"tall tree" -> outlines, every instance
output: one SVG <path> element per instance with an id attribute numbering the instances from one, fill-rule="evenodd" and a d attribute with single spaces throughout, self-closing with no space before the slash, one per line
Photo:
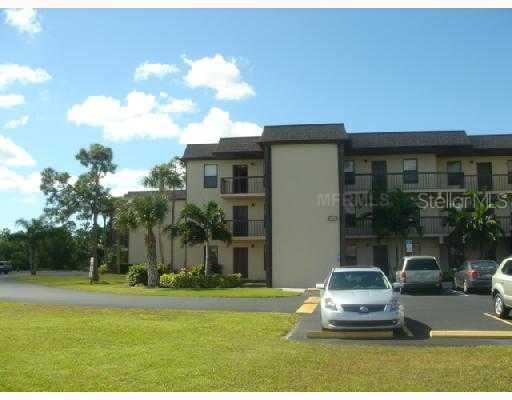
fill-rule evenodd
<path id="1" fill-rule="evenodd" d="M 162 223 L 168 210 L 168 203 L 166 198 L 159 194 L 138 197 L 128 200 L 123 200 L 118 202 L 116 212 L 114 218 L 114 224 L 117 230 L 126 232 L 129 229 L 135 229 L 142 226 L 145 230 L 146 260 L 146 265 L 148 273 L 148 287 L 159 287 L 159 276 L 157 262 L 156 240 L 154 232 L 155 227 Z"/>
<path id="2" fill-rule="evenodd" d="M 105 208 L 105 203 L 109 201 L 110 195 L 109 190 L 102 185 L 101 180 L 109 173 L 115 172 L 116 166 L 112 161 L 112 150 L 100 144 L 93 144 L 87 149 L 81 149 L 75 158 L 88 170 L 79 176 L 73 184 L 71 180 L 71 175 L 66 172 L 58 172 L 50 168 L 44 169 L 41 174 L 41 190 L 47 197 L 45 211 L 48 215 L 63 223 L 73 217 L 91 223 L 90 242 L 90 250 L 93 261 L 93 267 L 91 279 L 91 283 L 99 281 L 98 265 L 99 231 L 98 219 L 101 213 Z"/>
<path id="3" fill-rule="evenodd" d="M 389 192 L 385 192 L 374 193 L 374 198 L 377 202 L 372 211 L 363 217 L 371 219 L 374 232 L 380 238 L 388 237 L 395 241 L 395 254 L 397 265 L 401 256 L 404 242 L 410 237 L 412 231 L 416 231 L 421 237 L 422 231 L 420 220 L 420 209 L 417 198 L 413 194 L 404 192 L 399 189 Z"/>
<path id="4" fill-rule="evenodd" d="M 19 226 L 24 230 L 22 239 L 26 244 L 31 275 L 35 275 L 39 266 L 40 257 L 40 253 L 48 228 L 44 218 L 40 217 L 40 218 L 28 220 L 26 219 L 18 219 L 15 224 Z"/>
<path id="5" fill-rule="evenodd" d="M 487 201 L 482 193 L 474 192 L 467 192 L 465 197 L 470 199 L 468 208 L 450 208 L 446 209 L 447 214 L 446 219 L 447 224 L 453 229 L 448 238 L 451 244 L 458 248 L 465 249 L 466 246 L 477 249 L 479 253 L 479 258 L 487 258 L 490 251 L 496 248 L 498 242 L 504 235 L 504 231 L 497 220 L 494 212 L 495 204 Z"/>
<path id="6" fill-rule="evenodd" d="M 145 177 L 143 181 L 145 187 L 157 189 L 161 194 L 165 194 L 171 203 L 171 225 L 174 225 L 175 221 L 175 206 L 176 200 L 175 191 L 182 188 L 184 185 L 183 167 L 181 161 L 177 156 L 169 162 L 157 165 L 152 168 L 148 176 Z M 157 235 L 159 251 L 159 260 L 161 264 L 165 264 L 162 241 L 163 232 L 163 228 L 161 224 L 157 228 Z M 174 271 L 174 237 L 171 237 L 170 260 L 170 269 Z"/>
<path id="7" fill-rule="evenodd" d="M 208 275 L 210 242 L 213 240 L 219 240 L 227 243 L 231 243 L 232 235 L 228 229 L 224 211 L 217 203 L 210 201 L 203 208 L 191 203 L 187 204 L 182 210 L 175 225 L 171 227 L 171 235 L 175 236 L 180 235 L 183 245 L 191 244 L 189 245 L 203 244 L 205 252 L 204 265 L 205 275 Z"/>

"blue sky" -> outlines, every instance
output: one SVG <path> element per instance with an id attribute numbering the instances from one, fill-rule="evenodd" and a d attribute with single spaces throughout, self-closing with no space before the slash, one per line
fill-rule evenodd
<path id="1" fill-rule="evenodd" d="M 79 175 L 81 169 L 73 155 L 81 148 L 97 141 L 111 147 L 120 173 L 107 181 L 116 193 L 137 187 L 141 175 L 154 164 L 182 154 L 185 142 L 212 141 L 220 135 L 244 135 L 257 133 L 266 124 L 344 122 L 349 131 L 464 129 L 471 133 L 512 133 L 512 12 L 507 10 L 101 10 L 40 10 L 22 15 L 0 13 L 0 146 L 0 227 L 13 228 L 16 218 L 39 216 L 45 201 L 37 191 L 37 173 L 47 165 Z M 139 66 L 138 80 L 134 75 Z"/>

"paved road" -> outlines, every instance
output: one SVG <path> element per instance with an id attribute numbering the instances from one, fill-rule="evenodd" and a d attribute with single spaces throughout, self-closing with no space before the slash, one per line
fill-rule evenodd
<path id="1" fill-rule="evenodd" d="M 451 339 L 429 338 L 430 330 L 512 330 L 512 325 L 503 322 L 484 315 L 484 313 L 492 314 L 490 295 L 485 293 L 465 295 L 446 287 L 441 295 L 425 292 L 403 295 L 401 301 L 405 307 L 407 332 L 399 338 L 383 340 L 309 339 L 306 336 L 307 332 L 320 330 L 320 315 L 318 306 L 313 314 L 303 316 L 289 336 L 290 339 L 341 344 L 357 344 L 422 345 L 468 345 L 491 344 L 512 344 L 512 340 L 480 339 Z M 507 320 L 512 323 L 512 318 Z"/>
<path id="2" fill-rule="evenodd" d="M 136 308 L 171 309 L 204 310 L 242 311 L 267 312 L 276 312 L 293 313 L 304 300 L 303 296 L 258 299 L 252 298 L 193 298 L 161 296 L 124 295 L 101 293 L 92 293 L 48 287 L 15 281 L 13 275 L 0 275 L 0 301 L 10 301 L 39 304 L 70 305 L 104 307 Z"/>

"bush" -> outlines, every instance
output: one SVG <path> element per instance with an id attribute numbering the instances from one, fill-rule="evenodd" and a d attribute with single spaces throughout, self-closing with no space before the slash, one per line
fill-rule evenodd
<path id="1" fill-rule="evenodd" d="M 129 286 L 135 286 L 138 284 L 142 284 L 147 285 L 148 280 L 147 269 L 144 264 L 134 264 L 129 267 L 127 275 L 127 282 Z"/>
<path id="2" fill-rule="evenodd" d="M 233 274 L 227 275 L 226 276 L 222 276 L 222 286 L 220 287 L 226 288 L 230 288 L 239 287 L 241 284 L 241 274 L 237 273 Z"/>
<path id="3" fill-rule="evenodd" d="M 240 286 L 241 282 L 241 274 L 233 274 L 225 276 L 218 274 L 212 274 L 207 277 L 204 276 L 204 269 L 201 265 L 187 269 L 183 269 L 176 273 L 170 273 L 162 275 L 160 281 L 160 286 L 167 288 L 231 288 Z"/>
<path id="4" fill-rule="evenodd" d="M 177 274 L 171 273 L 167 273 L 169 274 L 163 274 L 160 278 L 160 287 L 167 288 L 175 288 L 176 282 L 175 284 L 176 279 L 175 278 Z"/>
<path id="5" fill-rule="evenodd" d="M 105 274 L 109 272 L 109 268 L 107 264 L 101 264 L 99 267 L 98 271 L 101 275 Z"/>

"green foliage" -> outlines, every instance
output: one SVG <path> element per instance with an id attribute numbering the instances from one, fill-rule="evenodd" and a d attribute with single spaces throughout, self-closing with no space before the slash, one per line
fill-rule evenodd
<path id="1" fill-rule="evenodd" d="M 181 164 L 181 160 L 177 157 L 168 162 L 156 165 L 151 170 L 148 176 L 145 177 L 143 182 L 145 187 L 157 189 L 161 192 L 168 190 L 174 190 L 182 188 L 184 184 L 184 179 L 183 168 Z"/>
<path id="2" fill-rule="evenodd" d="M 102 275 L 109 273 L 109 268 L 107 264 L 101 264 L 98 269 L 98 272 Z"/>
<path id="3" fill-rule="evenodd" d="M 135 286 L 139 284 L 147 285 L 148 276 L 147 273 L 147 267 L 143 264 L 134 264 L 129 267 L 128 272 L 126 276 L 127 282 L 129 286 Z"/>
<path id="4" fill-rule="evenodd" d="M 241 274 L 233 274 L 225 276 L 220 274 L 212 274 L 205 277 L 203 265 L 199 265 L 188 269 L 183 269 L 176 273 L 163 274 L 160 278 L 160 287 L 180 289 L 193 288 L 230 288 L 239 287 L 241 283 Z"/>

